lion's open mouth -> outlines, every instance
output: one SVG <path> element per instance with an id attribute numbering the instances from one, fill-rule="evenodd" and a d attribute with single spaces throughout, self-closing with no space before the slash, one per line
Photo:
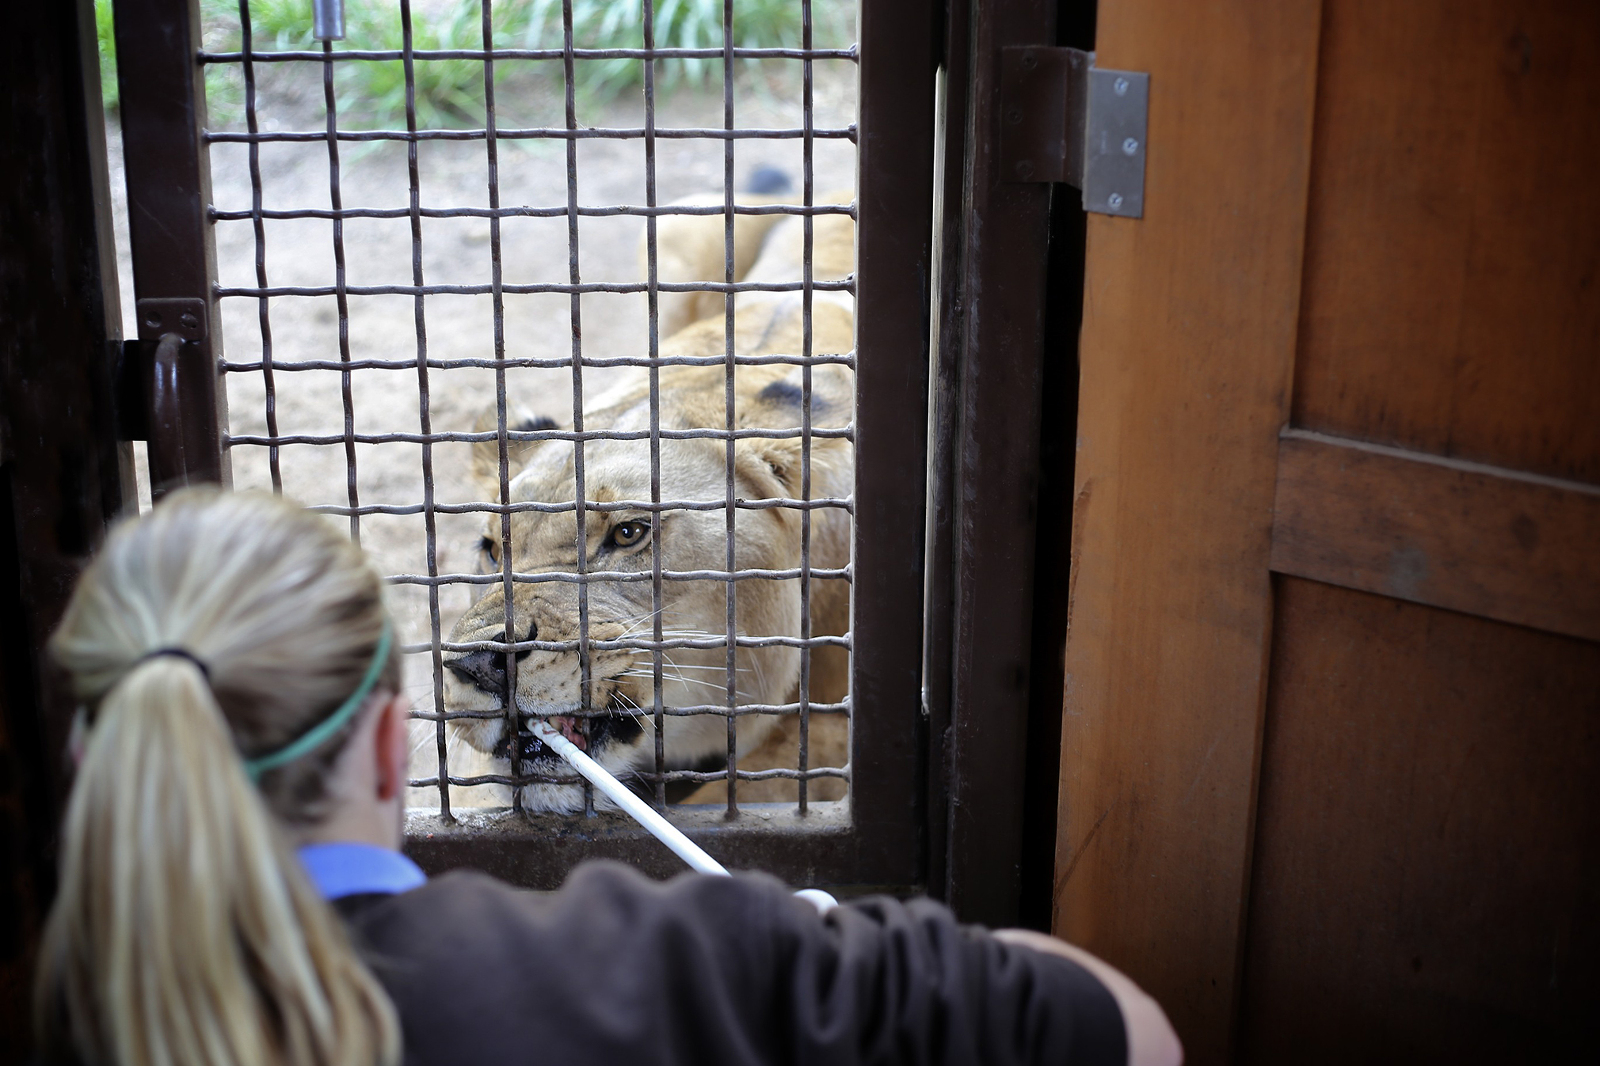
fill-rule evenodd
<path id="1" fill-rule="evenodd" d="M 520 716 L 515 736 L 519 761 L 526 763 L 561 763 L 560 757 L 526 729 L 526 723 L 533 717 L 542 717 L 582 751 L 595 755 L 608 745 L 630 743 L 641 735 L 643 728 L 619 693 L 611 699 L 603 715 L 578 717 L 570 715 Z M 511 734 L 503 732 L 490 753 L 497 758 L 509 759 L 512 755 Z"/>
<path id="2" fill-rule="evenodd" d="M 579 720 L 569 716 L 554 716 L 547 721 L 580 750 L 588 751 L 588 739 L 585 729 L 579 727 Z"/>

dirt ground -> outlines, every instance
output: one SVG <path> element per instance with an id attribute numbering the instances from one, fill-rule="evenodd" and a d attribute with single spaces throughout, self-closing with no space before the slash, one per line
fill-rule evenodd
<path id="1" fill-rule="evenodd" d="M 265 268 L 269 285 L 331 286 L 335 277 L 333 223 L 327 219 L 265 222 Z M 429 207 L 489 206 L 486 149 L 483 141 L 431 141 L 419 146 L 421 203 Z M 268 143 L 259 152 L 266 209 L 327 208 L 332 203 L 326 143 Z M 426 284 L 486 284 L 491 270 L 490 222 L 480 219 L 423 219 L 422 256 Z M 331 297 L 273 297 L 268 312 L 273 358 L 279 363 L 340 358 L 337 301 Z M 499 170 L 500 206 L 564 207 L 567 199 L 565 145 L 558 140 L 501 143 Z M 591 140 L 578 143 L 577 200 L 583 206 L 645 204 L 643 141 Z M 343 239 L 349 285 L 411 284 L 410 220 L 346 220 Z M 412 296 L 349 297 L 349 354 L 354 359 L 415 359 L 419 339 Z M 410 196 L 405 145 L 391 142 L 372 145 L 340 143 L 343 206 L 404 208 Z M 436 295 L 424 301 L 429 358 L 488 358 L 495 352 L 491 296 Z M 501 222 L 505 282 L 566 282 L 569 263 L 566 219 L 518 217 Z M 352 374 L 352 405 L 357 433 L 419 431 L 419 381 L 416 369 L 366 369 Z M 507 357 L 566 358 L 571 352 L 572 322 L 567 295 L 505 295 L 504 342 Z M 345 423 L 339 373 L 278 371 L 275 382 L 279 434 L 340 434 Z M 647 353 L 647 309 L 644 294 L 596 294 L 581 298 L 581 333 L 585 357 Z M 577 229 L 583 281 L 638 281 L 642 218 L 581 218 Z M 362 504 L 418 504 L 423 498 L 420 445 L 357 445 L 357 496 Z M 801 122 L 799 63 L 742 72 L 736 80 L 736 124 L 745 127 L 799 127 Z M 306 504 L 347 504 L 345 449 L 340 445 L 287 445 L 280 450 L 283 492 Z M 657 152 L 659 201 L 722 189 L 723 143 L 715 140 L 661 140 Z M 456 368 L 429 372 L 429 411 L 434 431 L 469 431 L 476 416 L 494 401 L 494 371 Z M 417 515 L 361 517 L 360 540 L 386 575 L 427 573 L 423 518 Z M 320 93 L 286 73 L 263 91 L 261 129 L 321 130 L 324 122 Z M 507 371 L 511 400 L 564 423 L 572 418 L 574 389 L 571 369 Z M 258 299 L 235 297 L 220 301 L 224 357 L 231 362 L 259 362 L 264 343 Z M 246 145 L 216 143 L 210 151 L 215 206 L 221 211 L 249 209 L 252 197 Z M 815 94 L 817 127 L 843 126 L 855 121 L 854 67 L 842 62 L 818 62 Z M 215 228 L 219 285 L 256 285 L 253 223 L 223 220 Z M 231 434 L 267 434 L 263 375 L 245 371 L 226 375 Z M 439 515 L 436 565 L 441 573 L 472 571 L 481 515 Z M 800 140 L 739 140 L 734 149 L 736 183 L 758 166 L 775 166 L 792 178 L 798 201 L 802 157 Z M 125 331 L 133 336 L 133 298 L 119 129 L 108 130 Z M 715 88 L 658 97 L 658 127 L 722 125 L 722 92 Z M 436 500 L 454 504 L 480 498 L 469 483 L 467 444 L 434 446 Z M 391 585 L 391 606 L 404 642 L 425 645 L 431 639 L 426 588 Z M 501 96 L 498 109 L 502 126 L 560 125 L 561 102 L 553 93 L 529 91 L 524 98 Z M 815 142 L 817 191 L 853 188 L 856 151 L 848 140 Z M 642 126 L 642 96 L 634 92 L 606 104 L 582 103 L 580 125 Z M 240 445 L 229 451 L 235 487 L 271 488 L 266 448 Z M 418 712 L 433 710 L 435 685 L 428 652 L 407 657 L 407 684 Z M 432 723 L 417 722 L 413 774 L 425 778 L 438 772 Z M 442 635 L 469 604 L 468 586 L 440 588 Z M 582 390 L 593 396 L 633 368 L 583 370 Z M 502 802 L 503 789 L 455 789 L 454 803 Z M 451 744 L 451 773 L 474 772 L 478 763 Z M 437 791 L 416 789 L 414 804 L 437 805 Z M 242 118 L 231 118 L 223 128 L 243 128 Z"/>

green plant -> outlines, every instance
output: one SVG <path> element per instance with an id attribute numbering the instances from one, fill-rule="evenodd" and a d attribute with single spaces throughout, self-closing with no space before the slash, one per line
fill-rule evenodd
<path id="1" fill-rule="evenodd" d="M 249 7 L 253 49 L 258 50 L 299 50 L 318 47 L 312 36 L 312 0 L 250 0 Z M 201 0 L 202 22 L 207 46 L 220 51 L 234 51 L 242 48 L 242 33 L 238 0 Z"/>
<path id="2" fill-rule="evenodd" d="M 109 112 L 118 108 L 119 98 L 116 65 L 116 48 L 113 27 L 111 0 L 95 0 L 94 9 L 103 106 Z"/>
<path id="3" fill-rule="evenodd" d="M 483 63 L 466 59 L 424 59 L 412 63 L 418 128 L 447 126 L 483 122 Z M 404 126 L 406 88 L 404 64 L 396 60 L 352 63 L 339 98 L 339 109 L 357 121 L 364 118 L 379 126 Z M 413 50 L 473 50 L 482 49 L 481 8 L 477 0 L 460 0 L 432 21 L 413 16 Z M 368 2 L 347 6 L 347 46 L 376 50 L 402 50 L 403 29 L 396 6 Z M 508 31 L 506 8 L 515 6 L 502 4 L 492 8 L 496 38 L 503 40 Z"/>
<path id="4" fill-rule="evenodd" d="M 572 0 L 573 39 L 576 47 L 604 49 L 643 47 L 643 0 Z M 659 0 L 654 6 L 654 34 L 656 47 L 704 49 L 723 47 L 724 11 L 723 0 Z M 735 47 L 798 47 L 802 42 L 802 17 L 800 0 L 733 0 L 732 25 Z M 578 88 L 601 96 L 612 95 L 643 80 L 642 63 L 633 59 L 587 61 L 577 66 Z M 562 0 L 526 0 L 526 26 L 523 36 L 527 48 L 562 48 L 565 32 Z M 848 21 L 855 5 L 847 0 L 818 0 L 813 4 L 814 44 L 819 47 L 835 46 L 848 38 Z M 701 86 L 722 68 L 721 58 L 689 58 L 658 61 L 657 84 L 666 87 L 682 84 Z"/>
<path id="5" fill-rule="evenodd" d="M 471 59 L 426 59 L 413 63 L 418 126 L 432 127 L 481 122 L 483 67 Z M 355 61 L 339 64 L 339 108 L 352 128 L 401 125 L 404 121 L 405 83 L 403 64 L 397 61 Z M 571 0 L 575 46 L 582 48 L 642 48 L 642 0 Z M 500 47 L 561 48 L 564 37 L 562 0 L 500 0 L 491 7 L 495 39 Z M 657 47 L 720 48 L 723 36 L 723 0 L 656 0 L 655 35 Z M 482 0 L 456 0 L 420 11 L 413 7 L 413 47 L 418 50 L 473 50 L 481 48 Z M 801 42 L 800 0 L 733 0 L 734 40 L 739 47 L 798 46 Z M 313 50 L 311 0 L 248 0 L 253 47 L 260 51 Z M 395 0 L 346 0 L 347 40 L 337 47 L 383 50 L 402 49 L 402 29 Z M 577 65 L 577 89 L 585 95 L 606 98 L 642 82 L 643 64 L 636 59 L 584 61 Z M 229 52 L 243 49 L 238 0 L 200 0 L 204 46 L 208 51 Z M 103 96 L 108 111 L 119 106 L 111 0 L 94 0 Z M 234 64 L 207 66 L 207 99 L 214 118 L 227 119 L 236 115 L 242 94 L 241 72 Z M 848 42 L 853 0 L 814 0 L 815 42 L 819 48 Z M 658 86 L 702 86 L 721 69 L 721 58 L 658 60 Z M 508 76 L 560 80 L 559 64 L 538 63 Z"/>
<path id="6" fill-rule="evenodd" d="M 278 50 L 310 47 L 311 43 L 311 0 L 252 0 L 250 8 L 255 49 Z M 120 103 L 112 0 L 93 0 L 103 103 L 108 112 L 116 112 Z M 237 51 L 243 47 L 237 0 L 202 0 L 201 9 L 204 47 L 212 51 Z M 208 101 L 213 112 L 229 113 L 236 109 L 239 91 L 237 71 L 212 65 L 206 71 Z"/>

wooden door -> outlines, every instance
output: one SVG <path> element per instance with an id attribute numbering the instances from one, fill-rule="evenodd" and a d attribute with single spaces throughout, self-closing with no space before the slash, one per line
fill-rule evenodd
<path id="1" fill-rule="evenodd" d="M 1600 177 L 1600 9 L 1588 0 L 1277 0 L 1101 0 L 1098 64 L 1151 72 L 1145 218 L 1089 218 L 1054 929 L 1127 967 L 1166 1003 L 1194 1062 L 1564 1061 L 1600 1023 Z"/>

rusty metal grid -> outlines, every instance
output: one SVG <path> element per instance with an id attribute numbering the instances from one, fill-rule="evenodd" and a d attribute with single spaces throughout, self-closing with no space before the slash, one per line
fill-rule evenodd
<path id="1" fill-rule="evenodd" d="M 811 606 L 814 580 L 853 580 L 853 566 L 813 569 L 811 516 L 818 507 L 854 512 L 854 497 L 812 497 L 812 441 L 821 438 L 855 439 L 855 427 L 814 427 L 811 369 L 827 363 L 855 367 L 854 354 L 813 351 L 813 293 L 855 291 L 855 280 L 819 281 L 813 278 L 814 219 L 823 215 L 857 215 L 856 204 L 815 204 L 814 145 L 819 138 L 856 142 L 856 128 L 814 126 L 814 61 L 856 61 L 856 49 L 814 49 L 812 0 L 800 0 L 802 39 L 800 48 L 735 48 L 733 0 L 723 2 L 723 48 L 656 48 L 654 0 L 644 0 L 640 49 L 577 48 L 570 0 L 564 4 L 562 49 L 499 49 L 494 42 L 491 0 L 481 0 L 482 49 L 414 49 L 411 0 L 398 4 L 404 44 L 400 51 L 342 49 L 325 42 L 320 51 L 256 51 L 248 1 L 239 0 L 242 50 L 199 54 L 202 64 L 237 64 L 243 76 L 245 132 L 207 131 L 206 142 L 246 144 L 252 196 L 249 210 L 210 210 L 211 221 L 250 221 L 254 233 L 255 285 L 215 288 L 215 297 L 256 301 L 262 358 L 219 363 L 225 373 L 258 375 L 264 388 L 266 433 L 224 436 L 224 448 L 265 448 L 273 489 L 282 492 L 281 449 L 292 446 L 343 448 L 346 477 L 343 502 L 316 504 L 313 509 L 348 518 L 350 534 L 359 544 L 364 515 L 422 515 L 428 572 L 387 575 L 390 582 L 427 589 L 430 640 L 401 649 L 430 659 L 434 709 L 413 716 L 434 723 L 437 772 L 409 783 L 437 788 L 441 813 L 450 816 L 450 786 L 507 785 L 518 808 L 523 784 L 580 782 L 576 775 L 537 776 L 514 758 L 510 774 L 453 775 L 446 736 L 448 721 L 504 714 L 512 737 L 520 730 L 514 697 L 518 652 L 578 651 L 583 708 L 570 717 L 600 717 L 616 712 L 591 706 L 590 657 L 597 650 L 624 648 L 650 652 L 654 702 L 654 770 L 638 774 L 664 807 L 668 782 L 726 782 L 727 815 L 737 815 L 736 781 L 781 778 L 797 781 L 799 813 L 808 810 L 808 782 L 822 777 L 850 779 L 851 767 L 811 767 L 808 740 L 812 714 L 851 715 L 851 700 L 820 704 L 811 702 L 811 648 L 853 647 L 852 636 L 813 636 Z M 333 75 L 338 62 L 398 61 L 405 71 L 405 130 L 341 130 Z M 644 124 L 636 128 L 586 128 L 577 123 L 575 61 L 608 58 L 642 59 Z M 800 63 L 803 124 L 797 128 L 742 128 L 735 121 L 734 62 L 752 58 Z M 722 127 L 661 128 L 656 125 L 656 59 L 721 59 Z M 772 214 L 802 217 L 802 277 L 790 283 L 735 281 L 734 217 Z M 416 64 L 449 59 L 482 63 L 484 124 L 476 130 L 418 128 Z M 561 63 L 564 90 L 565 126 L 503 129 L 496 124 L 495 63 L 514 61 Z M 724 276 L 722 282 L 670 283 L 658 279 L 657 219 L 670 215 L 720 215 L 724 220 Z M 484 143 L 489 207 L 423 207 L 418 156 L 421 141 L 474 140 Z M 643 141 L 646 203 L 593 206 L 578 203 L 577 142 L 594 137 Z M 260 128 L 256 63 L 319 64 L 326 121 L 323 131 L 267 131 Z M 423 274 L 422 219 L 469 217 L 489 221 L 490 277 L 482 284 L 428 284 Z M 330 208 L 268 209 L 263 202 L 260 144 L 322 141 L 326 149 Z M 751 205 L 734 203 L 735 143 L 748 139 L 798 139 L 803 147 L 800 203 Z M 565 283 L 515 284 L 502 278 L 501 220 L 511 217 L 566 218 L 569 270 Z M 406 208 L 346 207 L 342 201 L 340 146 L 386 140 L 406 143 L 409 201 Z M 267 221 L 318 219 L 331 222 L 335 278 L 326 286 L 272 286 L 267 272 Z M 566 152 L 565 204 L 556 206 L 501 206 L 499 142 L 533 139 L 561 140 Z M 722 205 L 657 204 L 657 142 L 690 137 L 723 143 Z M 346 279 L 344 225 L 347 219 L 410 219 L 410 284 L 352 285 Z M 803 348 L 797 357 L 735 354 L 735 298 L 747 292 L 800 292 Z M 583 354 L 581 296 L 594 293 L 643 293 L 648 303 L 648 353 L 643 357 L 588 357 Z M 635 216 L 645 219 L 646 280 L 584 281 L 579 268 L 580 218 Z M 661 356 L 657 297 L 674 292 L 723 293 L 724 355 L 720 358 Z M 734 394 L 736 366 L 792 364 L 803 369 L 799 427 L 736 428 Z M 507 358 L 504 296 L 538 293 L 568 295 L 571 353 L 568 358 Z M 638 433 L 584 428 L 585 368 L 646 367 L 649 379 L 650 429 Z M 289 296 L 334 297 L 338 320 L 338 359 L 281 361 L 273 357 L 272 301 Z M 439 295 L 488 295 L 492 300 L 493 357 L 441 359 L 429 356 L 426 298 Z M 724 366 L 726 424 L 722 428 L 662 429 L 660 371 L 665 366 Z M 491 368 L 495 373 L 496 429 L 492 432 L 437 431 L 430 417 L 430 372 Z M 350 343 L 350 300 L 379 295 L 411 295 L 417 348 L 414 359 L 356 358 Z M 584 441 L 647 439 L 650 445 L 651 491 L 649 500 L 585 500 Z M 801 492 L 793 498 L 742 499 L 735 494 L 735 442 L 756 437 L 801 441 Z M 280 433 L 276 374 L 338 371 L 344 428 L 340 434 Z M 584 542 L 585 514 L 590 511 L 648 511 L 651 527 L 649 572 L 590 570 Z M 571 369 L 572 429 L 511 429 L 505 371 L 524 368 Z M 510 523 L 517 512 L 574 512 L 579 536 L 573 571 L 528 573 L 514 570 Z M 510 446 L 516 441 L 572 442 L 576 497 L 566 502 L 511 502 Z M 786 569 L 739 569 L 735 557 L 736 511 L 773 508 L 798 511 L 801 530 L 800 566 Z M 499 499 L 448 505 L 435 500 L 434 444 L 492 442 L 498 447 Z M 724 496 L 719 501 L 662 498 L 661 441 L 722 439 L 726 449 Z M 411 443 L 420 446 L 423 500 L 410 504 L 365 504 L 360 500 L 356 446 Z M 727 518 L 724 568 L 670 571 L 661 558 L 662 515 L 673 510 L 722 510 Z M 352 382 L 357 372 L 409 371 L 417 373 L 418 431 L 359 432 Z M 579 623 L 576 641 L 517 640 L 511 591 L 516 584 L 563 581 L 577 586 Z M 445 711 L 443 655 L 459 651 L 504 652 L 506 684 L 503 712 Z M 480 574 L 439 571 L 436 516 L 466 512 L 499 516 L 499 573 Z M 799 581 L 802 624 L 794 636 L 746 636 L 736 632 L 735 582 L 753 579 Z M 600 641 L 589 636 L 588 586 L 596 580 L 652 583 L 652 634 Z M 506 596 L 505 639 L 454 643 L 444 639 L 439 589 L 448 585 L 499 585 Z M 715 638 L 672 637 L 664 631 L 663 590 L 668 581 L 723 581 L 726 591 L 725 633 Z M 798 700 L 791 703 L 739 703 L 737 650 L 776 646 L 801 648 Z M 726 649 L 723 700 L 682 706 L 663 705 L 663 653 L 679 648 Z M 724 766 L 714 771 L 667 770 L 663 726 L 669 716 L 722 715 L 728 725 Z M 745 715 L 798 715 L 798 765 L 755 771 L 738 769 L 735 725 Z M 593 791 L 583 781 L 588 811 L 593 812 Z"/>

